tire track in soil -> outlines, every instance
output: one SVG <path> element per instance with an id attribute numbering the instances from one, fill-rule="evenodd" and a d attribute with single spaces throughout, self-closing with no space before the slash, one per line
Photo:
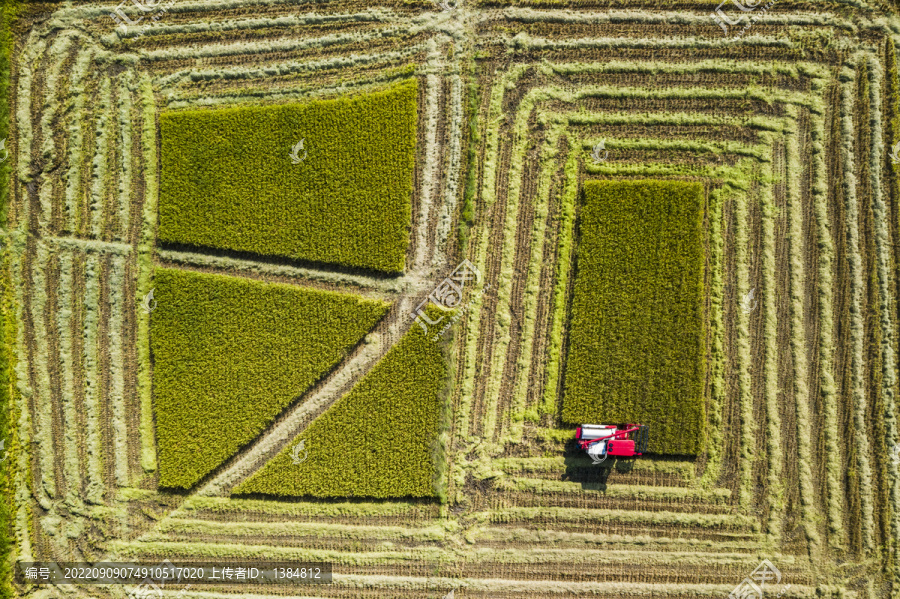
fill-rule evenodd
<path id="1" fill-rule="evenodd" d="M 561 522 L 552 520 L 544 521 L 527 521 L 511 519 L 505 522 L 491 522 L 492 527 L 502 529 L 520 529 L 538 531 L 552 530 L 556 532 L 588 533 L 602 535 L 618 535 L 630 537 L 648 537 L 657 539 L 682 539 L 687 540 L 737 542 L 744 540 L 749 543 L 757 543 L 758 534 L 748 529 L 723 527 L 719 529 L 699 528 L 693 529 L 688 526 L 675 527 L 667 524 L 635 524 L 611 521 L 602 523 L 586 521 Z"/>
<path id="2" fill-rule="evenodd" d="M 104 143 L 107 147 L 106 155 L 107 165 L 107 180 L 103 190 L 103 199 L 99 239 L 109 242 L 115 242 L 122 237 L 118 212 L 117 182 L 121 174 L 122 155 L 121 142 L 121 125 L 118 116 L 118 109 L 121 102 L 119 95 L 118 75 L 115 68 L 110 68 L 107 72 L 107 76 L 110 83 L 110 95 L 111 101 L 104 130 Z"/>
<path id="3" fill-rule="evenodd" d="M 141 240 L 141 230 L 145 200 L 147 202 L 145 180 L 146 176 L 145 157 L 142 144 L 144 128 L 142 106 L 143 108 L 143 98 L 140 91 L 140 82 L 137 77 L 134 84 L 138 87 L 137 91 L 130 92 L 132 97 L 131 106 L 132 139 L 131 156 L 131 189 L 129 194 L 131 202 L 129 213 L 131 221 L 123 241 L 133 247 L 136 253 Z M 159 140 L 159 134 L 156 130 L 154 137 Z M 157 163 L 156 168 L 158 174 L 161 171 Z"/>
<path id="4" fill-rule="evenodd" d="M 632 472 L 624 475 L 614 470 L 608 475 L 607 484 L 640 485 L 659 487 L 675 487 L 686 488 L 691 487 L 693 483 L 685 480 L 678 475 L 660 472 Z M 591 478 L 598 479 L 603 478 L 592 465 L 583 467 L 568 467 L 565 472 L 551 471 L 535 472 L 523 471 L 519 472 L 513 471 L 505 472 L 509 475 L 528 479 L 586 483 L 591 482 Z"/>
<path id="5" fill-rule="evenodd" d="M 803 303 L 805 312 L 804 327 L 807 333 L 805 341 L 808 369 L 810 431 L 813 484 L 812 502 L 819 513 L 828 514 L 824 499 L 827 493 L 825 468 L 826 458 L 824 419 L 825 412 L 823 399 L 821 395 L 821 363 L 818 351 L 821 333 L 820 322 L 820 300 L 818 290 L 820 281 L 819 266 L 820 254 L 814 200 L 811 192 L 815 183 L 812 160 L 802 160 L 801 164 L 800 183 L 800 200 L 801 204 L 805 278 Z M 799 148 L 808 148 L 812 146 L 809 109 L 804 107 L 799 110 L 797 128 Z M 820 534 L 826 534 L 827 526 L 824 522 L 819 525 Z"/>
<path id="6" fill-rule="evenodd" d="M 863 74 L 854 71 L 855 82 L 846 84 L 851 86 L 852 103 L 861 107 L 862 113 L 854 109 L 852 117 L 853 138 L 851 142 L 856 190 L 857 220 L 852 222 L 844 207 L 841 232 L 848 236 L 851 229 L 856 229 L 860 265 L 863 269 L 859 276 L 860 286 L 858 293 L 861 301 L 858 310 L 866 311 L 869 289 L 866 239 L 865 222 L 870 196 L 869 180 L 867 174 L 867 162 L 864 158 L 866 148 L 864 139 L 868 133 L 866 116 L 868 112 L 867 101 L 860 104 L 861 82 Z M 848 505 L 851 512 L 851 529 L 850 544 L 851 550 L 859 554 L 863 553 L 866 542 L 862 530 L 865 520 L 863 515 L 861 479 L 859 473 L 859 448 L 857 443 L 848 443 L 848 483 L 846 488 L 849 493 Z M 859 431 L 856 427 L 854 391 L 853 348 L 850 331 L 853 322 L 854 300 L 853 289 L 854 283 L 848 266 L 847 368 L 847 394 L 848 402 L 847 421 L 844 430 L 867 435 L 869 430 Z M 862 393 L 867 404 L 872 386 L 865 376 L 870 370 L 868 347 L 870 325 L 865 311 L 862 316 L 862 360 L 856 367 L 860 369 L 863 388 Z M 850 251 L 848 242 L 845 246 L 845 262 L 850 263 L 855 257 Z M 842 162 L 841 171 L 846 179 L 847 165 Z"/>
<path id="7" fill-rule="evenodd" d="M 715 324 L 712 320 L 713 310 L 712 286 L 713 282 L 713 269 L 721 266 L 714 263 L 711 229 L 711 195 L 713 187 L 718 189 L 718 181 L 703 181 L 703 191 L 704 197 L 702 227 L 703 259 L 703 270 L 701 316 L 704 323 L 704 353 L 703 358 L 706 362 L 703 389 L 704 408 L 708 424 L 713 405 L 714 347 L 713 337 Z M 708 463 L 709 450 L 708 446 L 709 433 L 706 433 L 707 450 L 696 458 L 694 472 L 696 476 L 701 476 L 705 473 Z M 682 486 L 681 482 L 674 486 Z"/>
<path id="8" fill-rule="evenodd" d="M 485 139 L 487 123 L 478 118 L 488 110 L 490 99 L 490 88 L 483 85 L 483 81 L 476 81 L 477 87 L 474 89 L 464 84 L 462 97 L 464 122 L 461 126 L 463 140 L 460 148 L 461 166 L 465 165 L 461 172 L 462 181 L 467 181 L 469 171 L 475 170 L 473 197 L 471 199 L 473 210 L 478 209 L 479 192 L 482 188 L 485 153 L 485 146 L 481 142 Z M 462 319 L 454 338 L 457 363 L 450 400 L 454 416 L 450 420 L 448 451 L 451 455 L 458 455 L 468 431 L 462 431 L 457 428 L 458 420 L 455 415 L 462 411 L 462 392 L 466 371 L 466 341 L 473 316 L 468 312 Z M 470 156 L 470 147 L 473 141 L 470 131 L 470 120 L 472 116 L 468 108 L 471 94 L 478 94 L 478 110 L 476 115 L 477 141 L 474 156 Z M 474 222 L 469 229 L 468 245 L 460 249 L 463 256 L 474 256 L 478 246 L 479 229 Z M 448 497 L 455 497 L 459 490 L 452 475 L 448 484 Z M 470 76 L 475 77 L 479 67 L 476 60 Z M 467 184 L 463 182 L 460 187 L 465 195 Z M 447 255 L 454 255 L 448 246 Z M 479 318 L 480 314 L 473 317 Z"/>
<path id="9" fill-rule="evenodd" d="M 547 385 L 552 383 L 546 379 L 546 369 L 542 368 L 549 356 L 545 355 L 548 350 L 550 335 L 553 325 L 551 315 L 556 282 L 556 265 L 559 258 L 559 236 L 561 224 L 561 204 L 565 181 L 565 165 L 569 158 L 567 135 L 563 134 L 560 138 L 556 149 L 559 168 L 554 174 L 548 191 L 549 195 L 547 217 L 546 240 L 542 257 L 542 268 L 539 279 L 532 353 L 529 378 L 531 382 L 527 387 L 526 408 L 540 406 Z"/>
<path id="10" fill-rule="evenodd" d="M 762 194 L 764 192 L 760 185 L 754 185 L 747 199 L 748 208 L 747 259 L 749 266 L 749 288 L 754 291 L 755 306 L 748 316 L 748 329 L 750 352 L 750 361 L 749 368 L 751 383 L 751 395 L 753 419 L 756 423 L 754 461 L 751 467 L 753 486 L 751 497 L 751 509 L 760 510 L 757 514 L 764 523 L 768 517 L 766 499 L 766 477 L 768 470 L 766 455 L 768 457 L 766 426 L 768 420 L 766 411 L 765 358 L 766 341 L 765 332 L 765 307 L 761 301 L 764 296 L 763 253 Z M 741 310 L 745 309 L 742 297 Z"/>
<path id="11" fill-rule="evenodd" d="M 634 555 L 634 563 L 611 563 L 595 560 L 577 563 L 557 561 L 526 563 L 459 561 L 452 565 L 454 578 L 501 579 L 505 581 L 552 583 L 591 583 L 600 580 L 606 583 L 633 583 L 674 585 L 693 583 L 731 585 L 745 577 L 752 567 L 746 558 L 734 564 L 717 564 L 699 565 L 682 563 L 668 564 L 647 563 L 649 555 Z M 422 560 L 408 564 L 354 564 L 353 575 L 418 576 L 429 576 L 429 571 L 435 568 L 435 562 Z M 781 567 L 783 575 L 792 581 L 809 580 L 804 571 L 793 568 Z M 583 595 L 560 594 L 564 597 L 587 596 Z M 547 594 L 532 595 L 546 599 Z M 471 597 L 467 589 L 464 597 Z M 497 597 L 492 592 L 489 597 Z M 597 597 L 592 592 L 589 597 Z"/>
<path id="12" fill-rule="evenodd" d="M 43 180 L 40 167 L 43 162 L 40 153 L 40 118 L 35 115 L 35 105 L 43 107 L 42 94 L 46 68 L 38 68 L 46 62 L 46 56 L 41 56 L 39 65 L 35 66 L 29 103 L 32 132 L 31 147 L 26 149 L 28 156 L 27 173 L 37 173 L 33 180 L 24 185 L 24 195 L 20 198 L 21 213 L 14 208 L 9 211 L 9 229 L 23 227 L 27 235 L 21 265 L 21 282 L 23 290 L 22 326 L 25 342 L 25 356 L 18 357 L 26 360 L 28 384 L 32 390 L 39 389 L 35 360 L 37 353 L 33 315 L 33 294 L 44 294 L 47 289 L 35 284 L 35 260 L 40 234 L 40 200 L 38 191 Z M 35 433 L 39 428 L 36 398 L 37 393 L 33 393 L 26 401 L 32 418 L 30 435 L 32 442 L 30 491 L 36 502 L 31 505 L 33 532 L 33 542 L 32 549 L 35 559 L 55 558 L 56 554 L 49 535 L 44 528 L 43 517 L 51 514 L 42 507 L 38 494 L 45 501 L 50 500 L 44 489 L 45 485 L 41 464 L 39 438 Z M 50 447 L 43 449 L 57 455 L 55 447 L 59 440 L 55 435 L 49 434 Z M 10 123 L 10 134 L 15 129 L 16 149 L 21 150 L 18 146 L 18 129 L 17 124 L 13 118 Z M 55 497 L 59 497 L 59 478 L 56 478 L 54 488 Z M 19 79 L 17 75 L 10 79 L 17 87 L 9 89 L 18 89 Z M 22 108 L 16 99 L 16 114 Z M 13 184 L 14 193 L 21 187 Z M 46 322 L 46 313 L 39 316 Z M 59 468 L 54 463 L 54 473 Z M 9 94 L 17 98 L 19 94 Z M 45 391 L 49 396 L 50 390 Z"/>
<path id="13" fill-rule="evenodd" d="M 76 198 L 74 205 L 74 229 L 73 236 L 82 239 L 91 239 L 90 226 L 90 213 L 92 170 L 92 160 L 96 141 L 96 118 L 95 107 L 99 106 L 100 86 L 96 78 L 98 72 L 92 71 L 86 75 L 84 83 L 86 100 L 84 112 L 81 117 L 83 134 L 82 141 L 81 164 L 77 166 L 83 174 L 79 182 L 80 191 L 75 194 Z"/>
<path id="14" fill-rule="evenodd" d="M 371 48 L 366 48 L 367 62 L 359 63 L 347 68 L 324 66 L 319 71 L 298 71 L 292 74 L 265 78 L 265 82 L 271 82 L 270 93 L 287 93 L 297 91 L 308 92 L 324 88 L 336 88 L 346 83 L 368 83 L 373 75 L 378 78 L 391 65 L 391 58 L 376 57 L 369 61 L 368 57 L 378 56 L 371 52 Z M 200 98 L 215 96 L 219 93 L 244 95 L 248 79 L 242 78 L 231 78 L 212 84 L 190 80 L 179 80 L 166 88 L 172 91 L 176 101 L 193 102 Z M 161 69 L 157 63 L 147 64 L 145 70 L 156 78 L 164 77 L 183 71 L 191 71 L 194 67 L 193 61 L 182 61 L 170 69 Z M 233 66 L 241 66 L 260 67 L 264 65 L 279 66 L 277 61 L 266 62 L 247 60 L 234 61 Z M 427 53 L 425 49 L 421 49 L 403 57 L 411 63 L 417 61 L 421 64 L 427 60 Z M 340 59 L 346 55 L 329 53 L 321 55 L 321 60 Z M 252 81 L 261 81 L 264 77 L 257 77 Z"/>
<path id="15" fill-rule="evenodd" d="M 29 388 L 38 389 L 35 364 L 36 353 L 32 301 L 35 291 L 33 276 L 36 249 L 38 241 L 34 236 L 28 236 L 21 266 L 23 293 L 22 325 L 25 342 L 25 358 L 27 365 Z M 43 516 L 50 514 L 42 506 L 42 502 L 38 495 L 47 500 L 48 496 L 44 490 L 45 486 L 40 456 L 41 448 L 36 446 L 36 429 L 39 419 L 32 417 L 31 490 L 36 502 L 32 506 L 34 533 L 33 554 L 36 559 L 55 556 L 48 534 L 44 531 Z M 38 414 L 35 396 L 33 392 L 27 401 L 31 415 Z M 36 186 L 32 183 L 27 186 L 27 193 L 30 197 L 36 193 Z M 35 211 L 31 210 L 28 215 L 33 219 Z M 51 438 L 51 451 L 56 439 Z M 25 200 L 30 202 L 33 198 L 29 197 Z M 37 293 L 44 292 L 38 288 Z"/>
<path id="16" fill-rule="evenodd" d="M 30 158 L 25 171 L 31 176 L 36 187 L 33 194 L 29 191 L 28 197 L 29 205 L 27 210 L 29 216 L 28 233 L 39 237 L 45 233 L 40 221 L 43 213 L 39 191 L 47 181 L 47 175 L 43 172 L 48 160 L 43 155 L 41 147 L 45 134 L 42 120 L 39 116 L 43 108 L 47 74 L 51 70 L 52 60 L 49 56 L 51 46 L 58 33 L 45 34 L 46 47 L 44 53 L 35 60 L 36 64 L 32 65 L 33 71 L 30 101 L 30 113 L 31 139 Z M 18 177 L 10 172 L 10 178 Z"/>
<path id="17" fill-rule="evenodd" d="M 790 241 L 788 215 L 787 165 L 783 163 L 777 176 L 780 181 L 773 186 L 773 197 L 776 215 L 774 220 L 775 238 L 776 329 L 778 360 L 778 400 L 784 458 L 783 470 L 786 514 L 783 523 L 783 550 L 801 553 L 805 548 L 792 533 L 800 528 L 799 508 L 800 504 L 799 481 L 799 471 L 797 467 L 798 446 L 797 442 L 796 407 L 793 397 L 793 357 L 791 351 L 791 334 Z"/>
<path id="18" fill-rule="evenodd" d="M 880 295 L 878 285 L 878 272 L 873 205 L 875 196 L 870 177 L 871 167 L 871 145 L 874 141 L 868 118 L 871 107 L 866 105 L 865 127 L 859 131 L 860 145 L 857 163 L 859 168 L 858 198 L 860 206 L 859 246 L 862 253 L 862 271 L 865 275 L 863 296 L 864 326 L 864 377 L 867 382 L 865 392 L 867 401 L 865 434 L 871 438 L 869 460 L 873 465 L 872 472 L 874 480 L 872 501 L 873 507 L 875 544 L 880 545 L 889 541 L 889 522 L 885 521 L 885 506 L 881 506 L 881 498 L 879 482 L 881 470 L 877 465 L 881 457 L 888 455 L 888 449 L 883 446 L 883 436 L 876 433 L 878 414 L 883 414 L 883 362 Z"/>
<path id="19" fill-rule="evenodd" d="M 504 490 L 492 493 L 488 497 L 492 502 L 503 503 L 511 507 L 555 508 L 610 509 L 628 511 L 667 512 L 681 512 L 693 514 L 724 515 L 733 513 L 732 507 L 725 503 L 715 504 L 689 499 L 679 500 L 649 499 L 640 497 L 628 498 L 607 498 L 600 491 L 579 493 L 539 492 L 521 492 Z"/>
<path id="20" fill-rule="evenodd" d="M 73 252 L 73 271 L 72 316 L 70 321 L 72 340 L 72 363 L 68 365 L 73 371 L 74 386 L 72 399 L 76 416 L 77 429 L 76 434 L 78 441 L 78 452 L 81 478 L 78 482 L 78 493 L 82 496 L 86 495 L 87 464 L 86 431 L 87 424 L 85 415 L 84 390 L 85 372 L 83 360 L 74 358 L 84 355 L 83 333 L 85 316 L 84 311 L 85 307 L 83 299 L 85 295 L 85 267 L 84 254 L 80 252 Z"/>
<path id="21" fill-rule="evenodd" d="M 728 141 L 751 145 L 759 144 L 762 140 L 759 132 L 747 130 L 743 124 L 738 125 L 722 124 L 689 124 L 685 125 L 629 123 L 627 124 L 603 123 L 593 127 L 598 130 L 602 126 L 602 131 L 595 133 L 596 137 L 604 136 L 608 139 L 635 139 L 676 140 L 681 141 L 685 139 L 706 138 L 716 142 Z M 559 101 L 549 101 L 543 104 L 544 109 L 569 116 L 578 116 L 578 111 L 574 111 L 570 104 Z M 569 124 L 569 130 L 576 126 Z"/>
<path id="22" fill-rule="evenodd" d="M 65 438 L 64 421 L 61 396 L 59 337 L 56 321 L 56 308 L 58 304 L 59 270 L 59 255 L 48 251 L 47 269 L 45 279 L 45 288 L 37 292 L 46 295 L 46 301 L 42 317 L 44 321 L 44 329 L 47 333 L 46 346 L 47 353 L 46 358 L 48 373 L 49 388 L 44 390 L 47 395 L 52 416 L 52 432 L 54 451 L 54 474 L 56 482 L 56 491 L 60 497 L 65 497 L 69 485 L 64 468 L 65 450 L 62 446 Z"/>
<path id="23" fill-rule="evenodd" d="M 568 355 L 569 333 L 569 325 L 571 314 L 577 270 L 577 261 L 579 245 L 579 227 L 581 212 L 580 203 L 576 197 L 573 215 L 571 246 L 571 256 L 569 274 L 563 300 L 565 307 L 562 313 L 563 322 L 560 330 L 561 338 L 560 348 L 561 354 L 558 368 L 559 378 L 556 382 L 558 389 L 556 410 L 552 416 L 557 424 L 562 422 L 562 405 L 564 397 L 565 377 Z M 584 163 L 580 160 L 578 169 L 578 189 L 583 189 L 584 183 L 590 178 L 584 167 Z"/>
<path id="24" fill-rule="evenodd" d="M 355 526 L 363 525 L 368 526 L 393 526 L 426 523 L 433 523 L 437 524 L 443 521 L 438 519 L 438 514 L 404 514 L 393 516 L 381 516 L 363 515 L 354 517 L 348 516 L 324 516 L 320 514 L 299 514 L 285 515 L 269 514 L 248 509 L 233 513 L 206 511 L 192 511 L 188 514 L 192 521 L 228 523 L 233 523 L 235 513 L 240 513 L 242 521 L 250 523 L 270 523 L 275 524 L 287 522 L 296 523 L 320 524 L 324 522 L 331 524 Z M 182 513 L 178 517 L 188 517 Z"/>
<path id="25" fill-rule="evenodd" d="M 735 340 L 737 336 L 737 321 L 735 309 L 739 302 L 736 291 L 735 232 L 735 220 L 734 199 L 726 196 L 723 202 L 722 212 L 723 224 L 723 301 L 722 305 L 724 329 L 723 341 L 725 355 L 724 364 L 724 379 L 725 383 L 724 404 L 722 408 L 722 430 L 732 432 L 724 435 L 721 474 L 719 478 L 719 486 L 730 489 L 734 498 L 738 496 L 740 476 L 739 477 L 740 443 L 741 439 L 739 389 L 739 379 L 737 363 L 737 352 Z"/>
<path id="26" fill-rule="evenodd" d="M 436 154 L 440 157 L 436 160 L 434 180 L 430 184 L 432 188 L 432 202 L 424 223 L 418 223 L 420 227 L 426 230 L 426 252 L 429 257 L 427 267 L 438 272 L 445 271 L 449 273 L 453 267 L 446 261 L 442 264 L 434 263 L 435 250 L 439 241 L 437 238 L 439 226 L 430 226 L 438 222 L 443 205 L 442 200 L 444 193 L 449 157 L 448 147 L 450 143 L 448 125 L 451 119 L 451 88 L 449 78 L 441 76 L 438 88 L 438 118 L 435 132 L 436 146 Z"/>
<path id="27" fill-rule="evenodd" d="M 55 113 L 51 119 L 50 124 L 53 145 L 57 153 L 56 165 L 51 172 L 53 174 L 66 172 L 68 167 L 69 136 L 67 127 L 63 125 L 71 109 L 71 102 L 65 96 L 61 102 L 59 96 L 55 96 L 53 101 L 59 101 L 60 110 Z M 52 196 L 51 217 L 48 229 L 51 235 L 59 235 L 65 228 L 65 185 L 61 183 L 60 177 L 54 175 L 54 192 Z M 81 48 L 77 39 L 72 42 L 67 55 L 63 60 L 57 85 L 57 92 L 70 89 L 72 72 L 76 58 Z"/>
<path id="28" fill-rule="evenodd" d="M 134 485 L 144 476 L 141 464 L 141 408 L 137 374 L 139 367 L 138 359 L 137 320 L 138 301 L 136 295 L 136 289 L 139 269 L 136 264 L 137 256 L 136 251 L 132 251 L 124 262 L 124 287 L 121 292 L 122 314 L 123 323 L 122 340 L 124 354 L 123 361 L 124 392 L 122 400 L 124 404 L 124 417 L 127 433 L 125 439 L 128 455 L 121 458 L 127 460 L 130 485 Z"/>
<path id="29" fill-rule="evenodd" d="M 847 228 L 846 215 L 842 192 L 844 177 L 844 166 L 838 152 L 828 152 L 828 204 L 835 254 L 834 304 L 835 334 L 834 366 L 836 393 L 840 400 L 838 404 L 838 418 L 839 430 L 852 430 L 852 407 L 849 400 L 851 395 L 850 348 L 847 335 L 850 327 L 850 287 L 846 235 Z M 845 472 L 842 478 L 845 508 L 844 513 L 844 525 L 850 551 L 858 551 L 861 545 L 860 531 L 858 489 L 854 489 L 854 479 Z M 834 84 L 829 87 L 828 100 L 829 119 L 827 123 L 828 137 L 834 145 L 841 142 L 840 110 L 840 85 Z M 852 446 L 848 446 L 849 452 L 844 455 L 844 463 L 849 464 L 852 457 Z"/>
<path id="30" fill-rule="evenodd" d="M 892 318 L 891 334 L 896 357 L 898 339 L 900 339 L 900 300 L 898 296 L 898 254 L 900 247 L 898 240 L 898 225 L 900 221 L 898 214 L 898 202 L 900 198 L 895 197 L 896 185 L 887 183 L 882 191 L 882 197 L 885 205 L 884 212 L 887 222 L 885 243 L 888 248 L 886 259 L 888 264 L 888 282 L 887 287 L 891 296 L 891 302 L 886 305 Z M 892 130 L 890 123 L 892 119 L 890 103 L 887 99 L 888 77 L 885 76 L 882 92 L 884 96 L 882 121 L 885 125 L 884 139 L 886 147 L 891 147 L 900 140 L 891 138 Z M 893 481 L 889 469 L 884 470 L 878 469 L 879 485 L 875 487 L 881 490 L 878 499 L 880 505 L 890 505 Z M 879 175 L 880 180 L 888 181 L 895 176 L 891 156 L 886 150 L 882 155 L 883 162 Z M 885 454 L 893 449 L 886 446 L 889 440 L 887 426 L 881 428 L 877 437 L 882 443 L 881 453 Z M 894 525 L 886 515 L 880 529 L 886 532 Z M 893 391 L 895 406 L 900 393 L 900 381 L 893 386 Z M 887 539 L 883 542 L 887 546 Z"/>
<path id="31" fill-rule="evenodd" d="M 795 78 L 785 75 L 773 76 L 767 73 L 743 73 L 718 71 L 709 73 L 668 73 L 658 72 L 648 75 L 632 72 L 628 73 L 602 72 L 566 73 L 565 77 L 571 87 L 601 86 L 632 87 L 636 86 L 665 88 L 678 87 L 692 87 L 726 89 L 745 89 L 752 86 L 790 91 L 809 92 L 811 79 L 807 74 L 800 74 Z"/>
<path id="32" fill-rule="evenodd" d="M 418 119 L 416 130 L 416 136 L 415 167 L 413 171 L 411 202 L 411 225 L 405 261 L 405 268 L 410 268 L 414 261 L 420 246 L 420 236 L 415 234 L 417 229 L 415 225 L 421 210 L 422 196 L 422 170 L 420 166 L 425 163 L 426 150 L 428 146 L 427 127 L 419 126 L 423 115 L 427 115 L 427 96 L 428 88 L 421 76 L 418 81 L 417 107 L 416 108 Z"/>
<path id="33" fill-rule="evenodd" d="M 331 551 L 353 553 L 359 551 L 361 544 L 375 546 L 390 543 L 393 551 L 412 551 L 420 549 L 442 548 L 444 540 L 419 540 L 393 537 L 389 536 L 390 531 L 386 531 L 384 536 L 349 537 L 345 538 L 338 536 L 322 536 L 311 534 L 273 535 L 259 534 L 246 535 L 242 534 L 212 534 L 177 531 L 165 531 L 165 542 L 190 543 L 201 543 L 217 545 L 230 544 L 261 546 L 272 546 L 277 544 L 277 548 L 291 548 L 318 551 Z"/>
<path id="34" fill-rule="evenodd" d="M 100 412 L 100 430 L 102 450 L 102 470 L 107 503 L 115 497 L 118 486 L 115 475 L 115 464 L 116 458 L 112 420 L 110 363 L 109 334 L 110 306 L 109 302 L 110 292 L 109 282 L 110 276 L 110 256 L 104 255 L 99 258 L 99 283 L 100 287 L 99 298 L 99 316 L 97 341 L 98 367 L 100 378 L 98 401 Z"/>

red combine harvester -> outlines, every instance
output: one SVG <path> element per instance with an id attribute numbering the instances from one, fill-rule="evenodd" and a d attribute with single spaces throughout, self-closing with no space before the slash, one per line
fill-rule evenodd
<path id="1" fill-rule="evenodd" d="M 602 463 L 608 457 L 633 457 L 643 455 L 646 451 L 649 438 L 649 426 L 637 424 L 615 425 L 599 425 L 583 424 L 576 429 L 576 440 L 579 447 L 587 452 L 595 464 Z"/>

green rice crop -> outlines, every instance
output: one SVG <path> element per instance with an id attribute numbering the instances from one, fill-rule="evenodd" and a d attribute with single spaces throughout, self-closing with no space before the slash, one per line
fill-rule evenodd
<path id="1" fill-rule="evenodd" d="M 446 367 L 441 347 L 430 340 L 418 326 L 413 326 L 353 390 L 334 404 L 259 472 L 234 490 L 235 494 L 260 493 L 285 496 L 351 497 L 432 497 L 437 495 L 434 478 L 439 422 Z M 292 457 L 293 447 L 303 441 L 306 459 L 296 465 Z"/>
<path id="2" fill-rule="evenodd" d="M 606 423 L 639 422 L 650 426 L 649 451 L 670 454 L 697 454 L 701 449 L 705 421 L 703 387 L 704 376 L 703 325 L 701 314 L 704 254 L 702 227 L 704 194 L 702 184 L 674 181 L 589 181 L 584 184 L 583 205 L 580 216 L 576 271 L 571 311 L 571 323 L 562 418 L 569 423 Z"/>
<path id="3" fill-rule="evenodd" d="M 355 96 L 293 104 L 171 112 L 160 116 L 162 170 L 159 206 L 159 241 L 268 255 L 277 255 L 299 260 L 392 272 L 403 271 L 409 238 L 417 115 L 417 85 L 414 79 L 380 91 Z M 303 140 L 303 148 L 296 153 L 303 160 L 295 165 L 290 156 L 294 145 Z"/>
<path id="4" fill-rule="evenodd" d="M 188 488 L 258 435 L 289 403 L 303 393 L 339 361 L 366 334 L 387 311 L 387 303 L 353 296 L 233 277 L 172 269 L 158 269 L 155 274 L 154 293 L 157 305 L 151 316 L 151 347 L 155 364 L 153 373 L 157 427 L 160 486 Z"/>
<path id="5" fill-rule="evenodd" d="M 13 414 L 13 369 L 15 365 L 14 344 L 16 336 L 16 322 L 9 275 L 10 269 L 10 252 L 6 244 L 0 252 L 0 264 L 4 273 L 0 279 L 0 438 L 11 441 L 15 420 Z M 13 481 L 15 459 L 5 459 L 0 466 L 0 554 L 10 558 L 0 560 L 0 596 L 4 599 L 16 596 L 16 591 L 12 584 L 13 573 L 12 558 L 14 551 L 15 488 Z M 0 4 L 0 139 L 6 139 L 10 129 L 10 66 L 14 44 L 12 32 L 19 5 L 11 0 L 2 0 Z M 11 161 L 4 160 L 0 167 L 0 226 L 6 227 L 10 196 Z M 15 442 L 8 442 L 4 451 L 16 451 Z"/>

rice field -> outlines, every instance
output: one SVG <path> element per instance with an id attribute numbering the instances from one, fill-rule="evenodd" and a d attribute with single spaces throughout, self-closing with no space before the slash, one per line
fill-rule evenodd
<path id="1" fill-rule="evenodd" d="M 794 1 L 738 7 L 694 0 L 464 0 L 455 3 L 268 0 L 179 0 L 120 6 L 133 25 L 111 19 L 115 2 L 0 1 L 0 36 L 0 382 L 0 494 L 0 596 L 125 598 L 129 589 L 115 584 L 51 588 L 12 578 L 14 561 L 288 560 L 333 562 L 333 583 L 277 592 L 263 585 L 212 584 L 162 590 L 163 598 L 273 597 L 510 599 L 727 596 L 766 559 L 781 571 L 764 596 L 878 599 L 900 595 L 897 361 L 900 236 L 900 92 L 895 45 L 900 38 L 898 6 L 886 0 Z M 597 465 L 574 445 L 575 427 L 584 418 L 606 421 L 633 416 L 651 424 L 651 454 Z M 636 384 L 652 387 L 633 412 Z"/>
<path id="2" fill-rule="evenodd" d="M 699 183 L 676 181 L 586 181 L 580 215 L 579 250 L 572 299 L 562 420 L 569 423 L 612 421 L 645 424 L 653 430 L 651 452 L 671 455 L 698 454 L 706 423 L 703 398 L 704 335 L 701 308 L 704 252 L 702 239 L 703 189 Z"/>

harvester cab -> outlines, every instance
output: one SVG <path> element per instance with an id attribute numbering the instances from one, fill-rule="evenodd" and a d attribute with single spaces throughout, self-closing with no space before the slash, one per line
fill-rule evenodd
<path id="1" fill-rule="evenodd" d="M 583 424 L 576 429 L 576 441 L 580 449 L 585 450 L 595 464 L 600 464 L 609 456 L 622 458 L 640 456 L 646 452 L 649 439 L 649 426 L 637 424 L 613 425 L 602 425 Z"/>

